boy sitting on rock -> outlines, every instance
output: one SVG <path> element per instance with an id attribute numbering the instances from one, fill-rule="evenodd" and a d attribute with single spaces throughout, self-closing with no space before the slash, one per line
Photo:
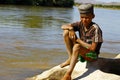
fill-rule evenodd
<path id="1" fill-rule="evenodd" d="M 69 57 L 65 62 L 60 65 L 61 67 L 62 68 L 68 65 L 70 65 L 69 68 L 66 73 L 62 79 L 63 80 L 71 80 L 71 75 L 76 63 L 78 60 L 79 57 L 80 61 L 84 62 L 85 60 L 88 61 L 93 61 L 97 60 L 98 56 L 100 52 L 101 45 L 103 41 L 102 34 L 102 32 L 100 28 L 96 23 L 92 22 L 92 19 L 95 17 L 94 12 L 94 8 L 92 4 L 81 4 L 78 8 L 80 12 L 80 20 L 81 21 L 70 24 L 63 25 L 61 28 L 62 28 L 64 32 L 63 33 L 64 40 L 66 47 Z M 79 33 L 79 38 L 77 37 L 75 32 L 78 31 Z"/>

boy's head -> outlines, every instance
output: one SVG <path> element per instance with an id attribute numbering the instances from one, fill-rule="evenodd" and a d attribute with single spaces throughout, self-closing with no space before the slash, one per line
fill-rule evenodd
<path id="1" fill-rule="evenodd" d="M 92 4 L 81 4 L 78 8 L 80 12 L 80 15 L 81 21 L 83 24 L 83 25 L 87 27 L 88 25 L 89 27 L 89 24 L 93 21 L 91 20 L 95 17 L 94 13 L 94 9 Z"/>
<path id="2" fill-rule="evenodd" d="M 89 14 L 94 15 L 94 6 L 91 4 L 87 3 L 85 4 L 81 4 L 78 8 L 80 12 L 80 15 L 84 15 L 82 16 Z"/>

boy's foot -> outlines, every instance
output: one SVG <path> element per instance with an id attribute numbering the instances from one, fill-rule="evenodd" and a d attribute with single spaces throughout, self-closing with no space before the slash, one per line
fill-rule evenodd
<path id="1" fill-rule="evenodd" d="M 61 64 L 60 65 L 61 69 L 62 68 L 66 66 L 70 65 L 70 60 L 69 59 L 67 60 Z"/>
<path id="2" fill-rule="evenodd" d="M 65 74 L 63 78 L 60 80 L 71 80 L 71 76 L 66 74 Z"/>

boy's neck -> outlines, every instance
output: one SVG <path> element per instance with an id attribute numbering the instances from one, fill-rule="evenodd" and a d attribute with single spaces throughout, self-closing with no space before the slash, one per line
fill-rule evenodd
<path id="1" fill-rule="evenodd" d="M 92 23 L 92 21 L 89 25 L 88 23 L 88 26 L 83 26 L 88 30 L 89 29 Z"/>

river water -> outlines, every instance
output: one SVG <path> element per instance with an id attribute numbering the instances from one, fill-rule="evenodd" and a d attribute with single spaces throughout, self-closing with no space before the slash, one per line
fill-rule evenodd
<path id="1" fill-rule="evenodd" d="M 19 6 L 1 5 L 0 8 L 0 69 L 0 80 L 23 80 L 29 77 L 31 77 L 40 73 L 45 70 L 50 68 L 61 63 L 62 62 L 67 58 L 67 54 L 65 48 L 63 40 L 62 35 L 61 25 L 72 22 L 79 21 L 79 13 L 77 9 L 77 7 L 69 8 L 62 8 L 42 7 L 21 6 Z M 120 52 L 120 10 L 113 10 L 109 9 L 95 8 L 95 13 L 96 17 L 93 21 L 99 24 L 103 32 L 103 34 L 104 42 L 102 46 L 101 53 L 115 54 L 119 54 Z"/>

